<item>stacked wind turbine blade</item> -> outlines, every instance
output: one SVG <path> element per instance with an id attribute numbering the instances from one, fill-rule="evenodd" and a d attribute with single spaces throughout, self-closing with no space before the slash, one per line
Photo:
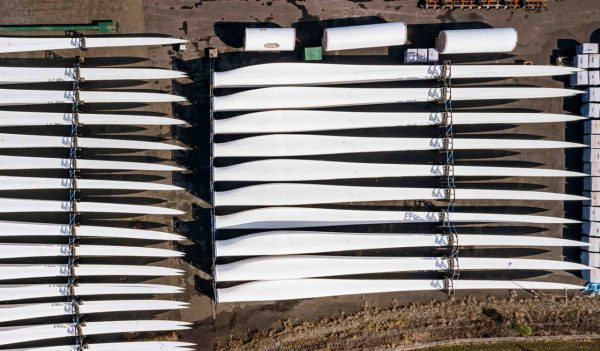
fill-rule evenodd
<path id="1" fill-rule="evenodd" d="M 110 227 L 81 225 L 75 227 L 76 234 L 71 225 L 39 223 L 15 222 L 0 221 L 0 237 L 10 237 L 33 236 L 47 237 L 56 236 L 70 236 L 75 234 L 79 237 L 101 238 L 134 239 L 167 241 L 169 240 L 180 241 L 185 238 L 180 235 L 164 232 L 149 230 Z"/>
<path id="2" fill-rule="evenodd" d="M 81 113 L 77 115 L 77 122 L 82 125 L 178 125 L 185 124 L 185 121 L 169 117 L 153 116 L 146 115 L 94 114 Z M 71 126 L 75 121 L 73 113 L 32 112 L 10 111 L 2 111 L 0 114 L 0 126 L 4 127 L 15 126 L 31 126 L 60 125 Z"/>
<path id="3" fill-rule="evenodd" d="M 106 343 L 96 344 L 88 343 L 84 346 L 86 351 L 195 351 L 193 347 L 195 344 L 184 342 L 152 341 L 138 341 L 134 342 L 128 342 Z M 56 346 L 31 348 L 9 349 L 4 351 L 77 351 L 80 346 L 78 345 L 65 345 L 61 346 Z"/>
<path id="4" fill-rule="evenodd" d="M 294 279 L 290 280 L 257 281 L 250 282 L 227 288 L 217 288 L 217 302 L 271 301 L 321 297 L 390 292 L 417 291 L 434 291 L 446 289 L 446 284 L 444 280 L 423 280 L 367 279 Z M 561 290 L 581 290 L 582 286 L 570 284 L 530 281 L 478 280 L 470 280 L 460 279 L 453 282 L 453 290 L 496 290 L 500 289 Z"/>
<path id="5" fill-rule="evenodd" d="M 60 104 L 72 104 L 78 101 L 73 91 L 43 90 L 2 89 L 0 90 L 0 106 L 21 105 Z M 180 96 L 161 93 L 140 92 L 118 91 L 79 91 L 79 101 L 86 103 L 145 103 L 168 102 L 183 102 L 187 100 Z"/>
<path id="6" fill-rule="evenodd" d="M 297 228 L 349 225 L 376 224 L 405 223 L 434 223 L 443 221 L 441 212 L 395 211 L 346 210 L 298 207 L 268 207 L 237 212 L 233 214 L 216 216 L 215 223 L 217 229 L 264 229 Z M 491 223 L 495 222 L 504 223 L 541 223 L 572 224 L 581 222 L 564 218 L 532 215 L 497 214 L 491 213 L 461 213 L 454 212 L 446 214 L 449 221 L 457 223 Z"/>
<path id="7" fill-rule="evenodd" d="M 351 275 L 402 272 L 429 271 L 449 271 L 451 264 L 447 257 L 363 257 L 341 256 L 289 256 L 260 257 L 247 259 L 227 264 L 216 265 L 214 276 L 217 282 L 245 281 L 256 280 L 279 280 Z M 586 270 L 592 268 L 582 264 L 563 261 L 529 259 L 473 257 L 461 257 L 456 259 L 461 271 L 468 270 Z"/>
<path id="8" fill-rule="evenodd" d="M 136 36 L 122 37 L 115 36 L 105 37 L 96 37 L 92 36 L 83 38 L 77 37 L 70 38 L 66 37 L 0 37 L 0 53 L 39 51 L 88 48 L 111 47 L 152 46 L 157 45 L 171 45 L 187 43 L 187 40 L 165 37 Z"/>
<path id="9" fill-rule="evenodd" d="M 396 138 L 305 135 L 272 134 L 245 138 L 233 141 L 214 144 L 214 157 L 273 157 L 354 153 L 383 152 L 429 150 L 443 150 L 448 142 L 443 138 Z M 584 147 L 584 144 L 557 141 L 539 140 L 505 139 L 452 139 L 452 147 L 456 150 L 525 149 L 554 149 Z"/>
<path id="10" fill-rule="evenodd" d="M 214 192 L 214 206 L 278 206 L 361 202 L 378 201 L 425 200 L 446 200 L 451 196 L 446 188 L 412 188 L 390 187 L 368 187 L 313 184 L 283 183 L 268 183 L 238 188 L 233 190 Z M 482 189 L 464 189 L 458 188 L 453 191 L 452 197 L 456 200 L 470 200 L 474 199 L 481 200 L 491 199 L 498 200 L 536 200 L 559 201 L 579 201 L 588 199 L 584 197 L 566 194 L 534 191 L 498 190 Z"/>
<path id="11" fill-rule="evenodd" d="M 183 72 L 163 69 L 143 68 L 73 68 L 33 67 L 0 67 L 0 84 L 34 83 L 41 82 L 73 82 L 77 80 L 90 81 L 140 80 L 173 79 L 185 78 L 188 76 Z"/>
<path id="12" fill-rule="evenodd" d="M 331 85 L 376 82 L 421 80 L 431 80 L 443 78 L 444 74 L 444 66 L 438 65 L 359 65 L 337 64 L 307 63 L 270 63 L 249 66 L 222 72 L 214 72 L 212 81 L 215 88 L 275 86 L 308 85 Z M 475 79 L 549 76 L 568 75 L 582 70 L 572 67 L 531 65 L 452 65 L 449 73 L 453 79 L 464 78 L 471 78 Z"/>
<path id="13" fill-rule="evenodd" d="M 71 315 L 75 314 L 78 308 L 80 314 L 90 314 L 120 312 L 135 311 L 153 311 L 183 309 L 187 308 L 188 304 L 183 302 L 166 300 L 108 300 L 106 301 L 86 301 L 76 306 L 73 302 L 61 302 L 41 303 L 14 305 L 4 305 L 0 306 L 0 322 L 12 322 L 21 320 L 41 318 L 56 316 Z"/>
<path id="14" fill-rule="evenodd" d="M 51 178 L 29 177 L 0 176 L 0 190 L 55 189 L 70 189 L 75 185 L 73 180 L 69 178 Z M 87 179 L 76 179 L 76 187 L 81 190 L 90 189 L 101 189 L 155 191 L 171 191 L 182 190 L 182 188 L 168 184 L 145 182 L 121 181 Z"/>
<path id="15" fill-rule="evenodd" d="M 183 171 L 183 168 L 167 165 L 155 163 L 130 162 L 122 161 L 93 160 L 79 159 L 74 160 L 69 158 L 53 158 L 17 156 L 0 156 L 0 170 L 7 170 L 30 169 L 76 169 L 80 170 L 84 169 L 95 170 L 121 170 L 144 171 L 164 171 L 168 172 Z"/>
<path id="16" fill-rule="evenodd" d="M 67 212 L 76 211 L 82 213 L 119 213 L 153 215 L 165 215 L 174 216 L 184 214 L 184 212 L 179 210 L 154 206 L 110 203 L 88 202 L 79 202 L 73 203 L 69 201 L 40 200 L 5 198 L 0 198 L 0 213 L 20 213 L 43 212 Z"/>
<path id="17" fill-rule="evenodd" d="M 162 267 L 152 266 L 118 265 L 94 265 L 84 264 L 73 267 L 68 265 L 60 265 L 48 264 L 44 265 L 26 264 L 0 264 L 0 280 L 10 280 L 34 278 L 59 277 L 82 276 L 146 276 L 150 277 L 167 276 L 177 276 L 183 274 L 183 271 L 176 269 Z"/>
<path id="18" fill-rule="evenodd" d="M 432 102 L 443 100 L 444 96 L 442 88 L 340 88 L 318 87 L 273 87 L 256 89 L 245 91 L 223 96 L 214 96 L 213 101 L 213 107 L 215 111 L 242 111 L 288 109 L 303 109 L 399 103 Z M 477 87 L 475 88 L 452 88 L 452 101 L 502 100 L 538 98 L 548 98 L 574 96 L 583 92 L 569 89 L 528 87 L 500 88 Z"/>
<path id="19" fill-rule="evenodd" d="M 71 148 L 73 140 L 71 136 L 49 136 L 31 135 L 9 134 L 0 133 L 0 149 L 15 148 Z M 83 148 L 129 149 L 142 150 L 183 150 L 184 148 L 180 146 L 165 143 L 114 139 L 105 139 L 97 138 L 77 137 L 77 146 Z"/>
<path id="20" fill-rule="evenodd" d="M 271 231 L 255 233 L 225 240 L 217 240 L 215 244 L 215 253 L 216 257 L 239 256 L 244 256 L 308 254 L 362 250 L 369 250 L 394 248 L 435 247 L 447 247 L 451 244 L 449 235 L 445 234 L 373 233 L 357 233 L 310 231 Z M 583 247 L 590 245 L 587 243 L 578 241 L 554 238 L 529 236 L 497 235 L 479 235 L 457 234 L 459 246 L 497 246 L 504 247 L 557 246 L 578 246 Z"/>
<path id="21" fill-rule="evenodd" d="M 184 322 L 165 320 L 137 320 L 133 321 L 87 322 L 81 326 L 82 335 L 95 335 L 136 332 L 165 331 L 184 330 L 191 329 L 191 324 Z M 61 338 L 73 337 L 77 335 L 78 329 L 76 325 L 68 323 L 66 324 L 53 324 L 26 326 L 6 327 L 0 329 L 0 345 L 9 345 L 24 342 L 46 340 Z"/>
<path id="22" fill-rule="evenodd" d="M 434 112 L 395 113 L 387 112 L 353 112 L 331 111 L 289 110 L 273 110 L 256 112 L 223 119 L 215 119 L 214 124 L 214 134 L 239 134 L 303 132 L 374 128 L 439 125 L 444 123 L 443 113 Z M 532 113 L 471 113 L 453 112 L 451 122 L 455 125 L 531 123 L 549 123 L 585 120 L 585 117 L 562 114 Z"/>
<path id="23" fill-rule="evenodd" d="M 177 294 L 183 292 L 182 288 L 175 286 L 147 284 L 100 283 L 102 284 L 79 284 L 72 286 L 65 284 L 55 284 L 15 285 L 10 285 L 4 284 L 0 285 L 0 301 L 4 302 L 31 299 L 61 297 L 70 297 L 72 292 L 77 296 L 93 296 L 116 295 L 145 295 L 168 294 Z"/>
<path id="24" fill-rule="evenodd" d="M 214 167 L 214 181 L 270 181 L 274 182 L 346 179 L 398 177 L 442 177 L 446 173 L 447 165 L 437 165 L 362 163 L 289 159 L 270 159 L 241 163 L 223 167 Z M 584 177 L 584 173 L 550 169 L 543 169 L 508 167 L 487 167 L 454 165 L 452 173 L 456 176 L 532 177 Z"/>
<path id="25" fill-rule="evenodd" d="M 80 245 L 75 247 L 77 256 L 84 257 L 157 257 L 165 258 L 172 257 L 182 257 L 184 254 L 178 251 L 156 248 L 129 246 L 91 245 Z M 70 245 L 48 244 L 0 244 L 0 260 L 5 259 L 40 257 L 67 257 L 72 255 L 72 248 Z"/>

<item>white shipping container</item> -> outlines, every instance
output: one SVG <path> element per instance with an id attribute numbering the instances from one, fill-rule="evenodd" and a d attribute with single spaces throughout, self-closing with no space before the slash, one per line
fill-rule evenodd
<path id="1" fill-rule="evenodd" d="M 582 106 L 581 111 L 582 116 L 586 117 L 595 118 L 600 118 L 600 103 L 587 103 Z"/>
<path id="2" fill-rule="evenodd" d="M 426 49 L 417 49 L 417 59 L 419 63 L 426 63 L 428 60 L 428 50 Z"/>
<path id="3" fill-rule="evenodd" d="M 428 59 L 427 57 L 428 62 L 438 62 L 439 58 L 439 54 L 437 50 L 434 48 L 429 48 L 428 51 Z"/>
<path id="4" fill-rule="evenodd" d="M 578 45 L 576 48 L 576 53 L 579 54 L 592 54 L 597 53 L 599 52 L 599 48 L 598 43 L 585 43 Z"/>
<path id="5" fill-rule="evenodd" d="M 600 87 L 589 87 L 582 96 L 584 102 L 600 102 Z"/>
<path id="6" fill-rule="evenodd" d="M 417 63 L 418 61 L 418 53 L 417 49 L 414 49 L 410 48 L 412 49 L 407 49 L 405 52 L 404 58 L 404 62 L 408 64 Z"/>
<path id="7" fill-rule="evenodd" d="M 581 86 L 588 85 L 588 72 L 586 71 L 579 71 L 581 72 L 577 72 L 570 75 L 570 85 L 573 86 Z"/>
<path id="8" fill-rule="evenodd" d="M 588 71 L 588 84 L 591 86 L 595 86 L 600 85 L 600 71 L 596 70 L 597 71 Z"/>
<path id="9" fill-rule="evenodd" d="M 589 68 L 600 68 L 600 54 L 589 54 L 589 58 L 588 63 Z"/>
<path id="10" fill-rule="evenodd" d="M 574 61 L 573 63 L 574 67 L 586 69 L 589 68 L 589 55 L 585 54 L 579 54 L 574 57 Z"/>

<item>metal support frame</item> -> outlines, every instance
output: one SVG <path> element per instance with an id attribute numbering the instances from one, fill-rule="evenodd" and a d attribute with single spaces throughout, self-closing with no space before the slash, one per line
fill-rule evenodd
<path id="1" fill-rule="evenodd" d="M 213 48 L 208 48 L 209 81 L 209 108 L 210 130 L 210 134 L 209 138 L 210 148 L 209 166 L 210 170 L 210 178 L 209 182 L 211 203 L 211 239 L 212 261 L 212 267 L 213 277 L 212 282 L 214 298 L 212 302 L 216 303 L 217 289 L 216 281 L 214 278 L 215 274 L 214 274 L 216 266 L 216 254 L 215 250 L 216 242 L 216 213 L 214 189 L 214 112 L 213 99 L 214 95 L 213 84 L 213 76 L 215 61 L 218 56 L 217 50 Z M 213 303 L 214 313 L 216 315 L 216 307 Z"/>
<path id="2" fill-rule="evenodd" d="M 443 122 L 440 126 L 443 130 L 444 145 L 442 150 L 446 157 L 444 171 L 442 178 L 442 185 L 446 190 L 446 209 L 441 212 L 441 223 L 448 237 L 448 251 L 446 258 L 448 261 L 448 269 L 446 273 L 446 280 L 445 289 L 449 295 L 454 292 L 454 280 L 459 278 L 460 273 L 458 257 L 459 255 L 459 247 L 457 231 L 450 218 L 450 214 L 454 211 L 455 201 L 455 189 L 456 191 L 454 172 L 454 152 L 453 141 L 454 135 L 453 130 L 452 97 L 452 82 L 451 61 L 445 61 L 442 70 L 440 78 L 443 84 L 441 88 L 442 92 L 442 102 L 444 107 L 443 114 Z"/>
<path id="3" fill-rule="evenodd" d="M 72 321 L 75 329 L 75 333 L 77 350 L 85 350 L 85 336 L 82 331 L 82 326 L 85 325 L 84 317 L 80 312 L 79 306 L 81 301 L 74 291 L 77 284 L 76 268 L 78 263 L 77 249 L 78 243 L 77 231 L 79 214 L 77 206 L 79 198 L 79 190 L 77 186 L 78 171 L 77 160 L 79 148 L 78 144 L 79 128 L 80 127 L 79 116 L 80 107 L 83 103 L 80 98 L 80 84 L 83 80 L 80 74 L 80 66 L 83 62 L 83 58 L 78 57 L 78 61 L 74 64 L 73 101 L 71 111 L 72 116 L 71 120 L 69 157 L 70 161 L 69 174 L 70 183 L 69 194 L 69 201 L 70 205 L 68 217 L 69 233 L 69 243 L 70 253 L 68 262 L 69 272 L 68 283 L 69 297 L 73 306 L 72 313 Z"/>

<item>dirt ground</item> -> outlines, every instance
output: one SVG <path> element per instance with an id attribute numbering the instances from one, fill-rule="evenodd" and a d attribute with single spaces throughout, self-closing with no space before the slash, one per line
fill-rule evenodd
<path id="1" fill-rule="evenodd" d="M 600 38 L 597 0 L 550 1 L 549 11 L 536 12 L 493 10 L 438 11 L 417 9 L 416 0 L 247 1 L 239 0 L 204 1 L 158 0 L 83 0 L 79 1 L 39 0 L 3 0 L 0 12 L 3 24 L 58 23 L 85 23 L 103 18 L 119 22 L 119 33 L 160 33 L 191 40 L 189 51 L 180 54 L 167 47 L 154 48 L 96 49 L 82 53 L 89 65 L 123 65 L 174 68 L 188 71 L 193 79 L 172 83 L 162 82 L 114 84 L 86 83 L 85 89 L 155 89 L 170 91 L 187 96 L 192 104 L 177 105 L 155 104 L 128 109 L 173 114 L 188 121 L 191 125 L 179 128 L 84 128 L 84 135 L 139 138 L 151 140 L 172 140 L 189 146 L 191 150 L 173 155 L 166 153 L 146 153 L 120 154 L 84 151 L 84 157 L 180 163 L 191 171 L 169 177 L 163 174 L 121 172 L 117 174 L 89 174 L 110 179 L 150 179 L 179 184 L 189 191 L 178 193 L 86 193 L 84 199 L 91 198 L 117 202 L 121 196 L 142 203 L 158 203 L 186 210 L 188 214 L 172 221 L 163 218 L 139 217 L 145 227 L 180 231 L 190 239 L 175 247 L 188 253 L 185 260 L 167 260 L 156 263 L 186 270 L 184 277 L 151 280 L 187 287 L 184 294 L 170 297 L 190 302 L 190 309 L 159 314 L 159 318 L 179 319 L 196 323 L 194 330 L 182 334 L 182 340 L 198 342 L 198 350 L 211 350 L 218 339 L 220 345 L 226 345 L 230 337 L 238 338 L 262 330 L 270 330 L 289 320 L 296 324 L 316 321 L 343 313 L 349 314 L 363 310 L 365 302 L 382 310 L 395 304 L 422 303 L 448 299 L 444 293 L 411 293 L 337 297 L 298 301 L 214 305 L 212 301 L 209 194 L 208 185 L 208 150 L 207 69 L 204 48 L 215 47 L 221 53 L 216 69 L 226 69 L 252 63 L 302 59 L 301 50 L 288 54 L 240 54 L 244 27 L 260 25 L 293 26 L 297 29 L 299 48 L 319 45 L 322 29 L 331 25 L 402 21 L 409 24 L 409 47 L 431 47 L 440 29 L 513 26 L 519 31 L 519 44 L 512 55 L 497 55 L 452 57 L 453 62 L 512 62 L 519 58 L 537 64 L 549 64 L 556 49 L 562 54 L 571 53 L 576 43 Z M 581 170 L 581 151 L 499 152 L 489 153 L 462 152 L 457 154 L 459 164 L 533 166 Z M 456 133 L 465 135 L 494 134 L 575 141 L 581 141 L 581 125 L 556 124 L 457 128 Z M 477 203 L 480 211 L 529 213 L 580 218 L 581 205 L 543 202 L 509 203 L 482 201 Z M 494 186 L 515 189 L 541 189 L 558 192 L 581 193 L 581 184 L 579 180 L 503 178 L 499 179 L 479 179 L 468 182 L 470 186 Z M 491 226 L 459 228 L 460 233 L 516 234 L 579 238 L 581 228 L 577 226 Z M 487 249 L 465 250 L 460 254 L 578 260 L 579 251 L 571 249 Z M 326 62 L 400 63 L 403 50 L 393 47 L 389 50 L 358 51 L 324 58 Z M 547 112 L 577 112 L 576 100 L 543 99 L 484 106 L 490 110 L 500 108 L 529 109 Z M 492 275 L 497 279 L 512 278 L 560 281 L 575 283 L 581 282 L 577 273 L 553 272 L 516 272 L 512 274 Z M 0 59 L 2 64 L 65 64 L 60 58 L 44 59 L 44 53 L 8 54 Z M 552 87 L 564 87 L 564 80 L 546 78 L 475 82 L 494 85 L 525 84 Z M 425 153 L 410 155 L 366 155 L 369 161 L 409 162 L 434 157 Z M 132 218 L 85 216 L 81 223 L 131 226 Z M 399 129 L 371 132 L 377 136 L 434 135 L 438 130 Z M 357 228 L 366 231 L 402 231 L 430 229 L 386 225 Z M 369 254 L 440 254 L 433 250 L 397 251 L 388 250 Z M 382 204 L 362 204 L 369 207 L 383 205 L 393 208 L 414 208 L 420 204 L 391 202 Z M 18 132 L 51 134 L 62 130 L 58 128 L 39 130 L 11 128 Z M 425 185 L 421 179 L 402 179 L 403 186 Z M 463 273 L 462 278 L 490 278 L 491 274 Z M 91 111 L 95 109 L 112 110 L 123 106 L 85 107 Z M 66 50 L 56 53 L 69 59 L 77 54 Z M 475 203 L 460 202 L 459 209 L 467 209 Z M 395 185 L 399 181 L 388 181 L 377 185 Z M 469 294 L 480 298 L 491 292 Z M 56 217 L 38 220 L 61 221 Z M 508 292 L 498 292 L 498 296 L 508 296 Z M 374 109 L 382 110 L 393 107 L 382 106 Z M 403 277 L 407 275 L 384 275 L 388 277 Z M 467 110 L 475 106 L 459 105 Z M 160 247 L 174 247 L 169 242 Z M 218 233 L 223 236 L 237 233 Z"/>

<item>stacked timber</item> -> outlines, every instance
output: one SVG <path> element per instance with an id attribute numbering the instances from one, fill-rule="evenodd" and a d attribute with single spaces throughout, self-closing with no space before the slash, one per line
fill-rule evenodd
<path id="1" fill-rule="evenodd" d="M 212 148 L 217 164 L 213 169 L 216 242 L 214 251 L 217 261 L 213 277 L 217 284 L 216 302 L 267 301 L 369 293 L 465 289 L 582 289 L 579 285 L 546 282 L 499 280 L 453 280 L 454 269 L 503 271 L 516 270 L 589 270 L 586 264 L 561 261 L 496 257 L 465 257 L 455 254 L 460 247 L 500 246 L 515 247 L 563 246 L 588 247 L 594 243 L 537 236 L 489 235 L 456 233 L 453 224 L 504 223 L 566 225 L 580 222 L 564 218 L 512 213 L 484 213 L 476 211 L 454 211 L 452 207 L 416 210 L 393 210 L 371 206 L 370 210 L 355 205 L 379 203 L 385 201 L 427 200 L 451 203 L 462 200 L 581 201 L 588 197 L 545 192 L 502 189 L 472 189 L 465 185 L 425 187 L 383 186 L 376 183 L 385 179 L 416 177 L 426 179 L 462 177 L 583 177 L 584 173 L 553 169 L 506 167 L 485 167 L 424 160 L 420 163 L 404 164 L 360 161 L 371 153 L 440 152 L 451 154 L 456 150 L 541 149 L 582 148 L 584 144 L 545 140 L 454 137 L 451 133 L 435 138 L 369 136 L 367 130 L 375 128 L 419 127 L 516 123 L 549 123 L 582 120 L 578 116 L 542 113 L 452 111 L 447 102 L 577 96 L 578 90 L 526 87 L 463 87 L 395 88 L 337 87 L 342 84 L 460 78 L 492 78 L 563 75 L 582 71 L 571 67 L 496 65 L 381 66 L 295 63 L 271 63 L 212 73 L 212 88 L 258 88 L 213 97 L 213 131 L 217 140 Z M 413 257 L 375 256 L 351 256 L 352 252 L 370 250 L 401 250 L 416 247 L 449 249 L 452 255 Z M 423 102 L 445 102 L 444 112 L 394 112 L 392 107 L 383 112 L 367 112 L 352 107 Z M 355 279 L 350 276 L 409 272 L 438 272 L 440 279 Z M 429 232 L 381 231 L 382 227 L 404 228 L 415 224 L 428 225 Z M 366 232 L 364 226 L 374 226 Z"/>
<path id="2" fill-rule="evenodd" d="M 181 168 L 160 162 L 150 163 L 94 158 L 99 150 L 119 150 L 123 152 L 170 152 L 185 148 L 171 143 L 79 135 L 84 125 L 171 126 L 185 123 L 177 118 L 141 114 L 87 113 L 81 111 L 94 104 L 169 103 L 186 101 L 183 97 L 163 93 L 123 91 L 90 91 L 83 89 L 85 81 L 142 81 L 185 78 L 184 72 L 149 68 L 87 68 L 80 62 L 71 67 L 0 67 L 0 106 L 16 106 L 20 110 L 0 111 L 0 127 L 36 127 L 63 131 L 52 135 L 21 134 L 0 132 L 0 169 L 4 172 L 0 179 L 0 211 L 3 215 L 0 227 L 0 323 L 11 323 L 0 328 L 0 346 L 36 342 L 39 346 L 48 341 L 57 346 L 30 348 L 21 350 L 172 351 L 192 350 L 193 343 L 155 341 L 103 343 L 96 337 L 93 343 L 87 343 L 86 336 L 127 333 L 162 332 L 190 329 L 190 323 L 167 320 L 110 320 L 116 312 L 150 316 L 154 313 L 187 308 L 188 304 L 170 299 L 184 290 L 178 286 L 123 282 L 129 279 L 151 279 L 183 275 L 180 269 L 140 264 L 139 260 L 156 260 L 182 257 L 183 253 L 172 249 L 144 246 L 149 242 L 182 241 L 182 236 L 162 231 L 105 226 L 87 225 L 81 214 L 96 213 L 116 221 L 120 217 L 159 216 L 166 218 L 185 213 L 177 209 L 129 202 L 125 198 L 118 203 L 93 200 L 93 195 L 150 191 L 164 192 L 181 191 L 180 187 L 166 183 L 98 178 L 103 174 L 122 171 L 153 172 L 168 176 Z M 0 53 L 49 50 L 177 44 L 184 41 L 179 39 L 156 37 L 0 38 Z M 13 84 L 48 83 L 71 82 L 73 90 L 12 89 Z M 56 105 L 53 111 L 63 108 L 65 112 L 49 112 L 43 106 L 30 113 L 31 105 Z M 63 197 L 50 197 L 48 190 L 54 190 Z M 22 156 L 24 149 L 33 150 L 32 156 Z M 64 344 L 58 346 L 54 339 L 62 339 Z M 138 264 L 128 264 L 133 258 Z"/>

